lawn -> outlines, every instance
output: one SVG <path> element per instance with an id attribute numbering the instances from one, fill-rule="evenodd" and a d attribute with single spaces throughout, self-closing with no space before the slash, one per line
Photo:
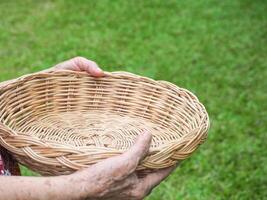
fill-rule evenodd
<path id="1" fill-rule="evenodd" d="M 183 199 L 187 200 L 254 199 L 267 199 L 267 153 L 266 149 L 267 133 L 267 29 L 267 3 L 263 0 L 227 0 L 223 1 L 213 0 L 163 1 L 159 0 L 147 1 L 104 0 L 94 1 L 12 1 L 0 0 L 0 81 L 17 77 L 21 75 L 47 68 L 59 62 L 77 55 L 84 56 L 96 61 L 107 71 L 122 70 L 128 71 L 160 80 L 166 80 L 188 89 L 195 93 L 207 108 L 211 121 L 211 127 L 208 139 L 191 158 L 181 163 L 180 167 L 146 199 L 151 200 L 174 200 Z M 31 175 L 30 171 L 23 167 L 23 175 Z"/>

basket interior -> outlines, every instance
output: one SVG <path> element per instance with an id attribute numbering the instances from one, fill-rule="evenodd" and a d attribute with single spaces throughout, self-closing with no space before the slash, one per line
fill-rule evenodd
<path id="1" fill-rule="evenodd" d="M 153 135 L 152 143 L 151 147 L 156 149 L 170 142 L 178 140 L 182 137 L 201 125 L 203 117 L 203 110 L 195 96 L 185 90 L 163 83 L 139 77 L 121 76 L 115 74 L 101 78 L 95 78 L 85 74 L 69 73 L 58 73 L 52 74 L 41 74 L 20 80 L 1 90 L 0 97 L 0 122 L 17 134 L 22 134 L 31 135 L 51 144 L 57 143 L 79 147 L 96 147 L 111 148 L 121 150 L 129 148 L 135 140 L 136 136 L 144 130 L 150 131 Z"/>

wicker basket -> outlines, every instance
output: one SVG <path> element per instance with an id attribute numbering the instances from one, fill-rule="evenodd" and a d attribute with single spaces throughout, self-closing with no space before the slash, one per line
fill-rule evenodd
<path id="1" fill-rule="evenodd" d="M 134 142 L 136 137 L 144 130 L 151 132 L 153 136 L 149 154 L 136 170 L 146 170 L 163 168 L 171 166 L 189 157 L 206 138 L 209 125 L 208 115 L 204 107 L 191 92 L 164 81 L 158 81 L 124 72 L 107 73 L 103 78 L 94 78 L 85 73 L 65 71 L 56 72 L 41 72 L 24 76 L 4 84 L 0 88 L 0 145 L 12 153 L 19 162 L 33 170 L 44 175 L 54 175 L 67 174 L 115 155 L 125 152 Z"/>

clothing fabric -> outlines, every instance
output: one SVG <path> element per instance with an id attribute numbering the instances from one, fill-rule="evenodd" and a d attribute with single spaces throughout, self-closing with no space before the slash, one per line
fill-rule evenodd
<path id="1" fill-rule="evenodd" d="M 20 175 L 20 171 L 18 163 L 13 159 L 13 158 L 4 148 L 0 147 L 0 176 L 18 176 Z"/>

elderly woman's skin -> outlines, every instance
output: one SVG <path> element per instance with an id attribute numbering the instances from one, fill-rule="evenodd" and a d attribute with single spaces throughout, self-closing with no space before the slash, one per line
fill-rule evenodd
<path id="1" fill-rule="evenodd" d="M 135 171 L 138 165 L 147 154 L 152 137 L 150 133 L 143 133 L 138 138 L 134 146 L 122 155 L 110 158 L 70 175 L 53 177 L 28 177 L 0 176 L 0 200 L 41 200 L 45 199 L 64 200 L 79 200 L 86 199 L 93 200 L 97 199 L 102 200 L 141 200 L 150 193 L 155 186 L 156 186 L 170 174 L 174 167 L 160 170 L 139 179 Z M 86 71 L 92 75 L 98 77 L 103 76 L 103 71 L 99 68 L 95 62 L 86 59 L 82 57 L 77 57 L 57 65 L 51 70 L 57 70 L 64 69 L 78 71 Z"/>

